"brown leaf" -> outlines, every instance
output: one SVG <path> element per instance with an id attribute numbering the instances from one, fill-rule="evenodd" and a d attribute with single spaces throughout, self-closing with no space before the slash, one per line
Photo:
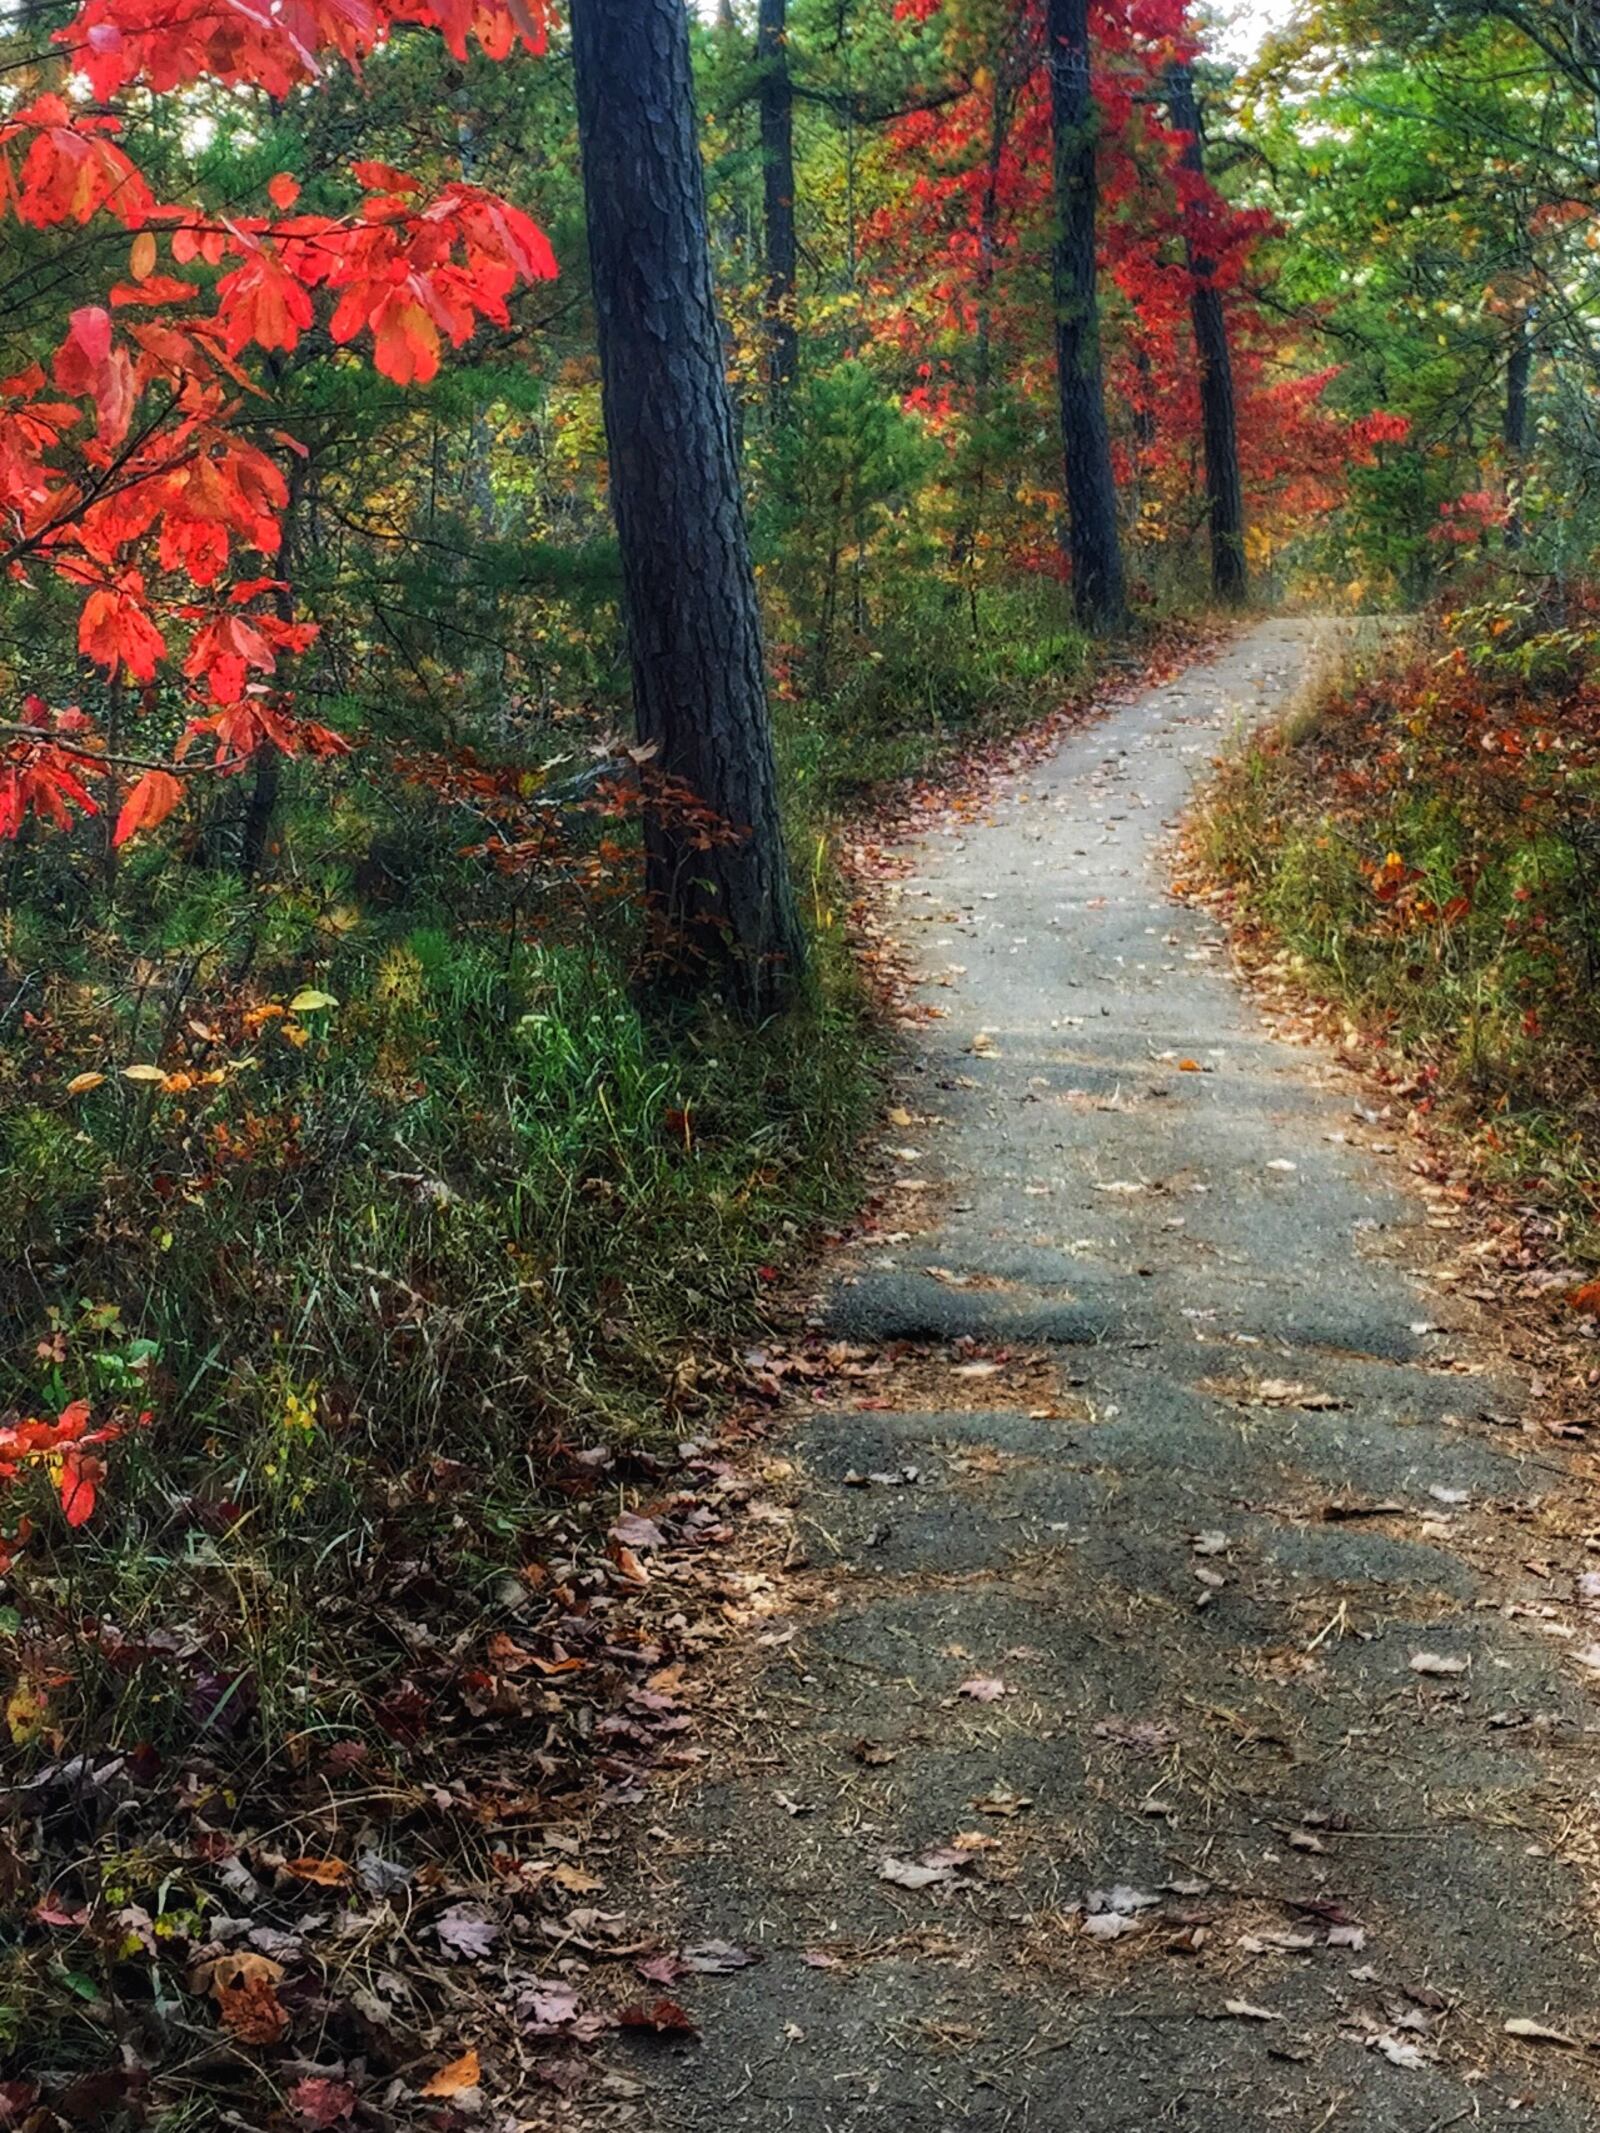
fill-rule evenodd
<path id="1" fill-rule="evenodd" d="M 244 2043 L 267 2044 L 278 2042 L 288 2029 L 289 2015 L 277 1996 L 276 1987 L 285 1974 L 281 1965 L 261 1955 L 245 1953 L 225 1955 L 212 1964 L 208 1988 L 217 2005 L 223 2026 Z"/>
<path id="2" fill-rule="evenodd" d="M 698 2027 L 688 2012 L 678 2003 L 665 1996 L 647 2005 L 643 2003 L 624 2008 L 617 2019 L 622 2027 L 662 2035 L 699 2035 Z"/>
<path id="3" fill-rule="evenodd" d="M 882 1743 L 863 1737 L 853 1743 L 849 1751 L 854 1760 L 866 1766 L 879 1767 L 891 1764 L 897 1759 L 897 1752 Z"/>

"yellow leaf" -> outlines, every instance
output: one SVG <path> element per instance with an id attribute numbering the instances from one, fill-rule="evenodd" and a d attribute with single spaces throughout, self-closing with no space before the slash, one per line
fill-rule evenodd
<path id="1" fill-rule="evenodd" d="M 481 2071 L 479 2054 L 476 2048 L 470 2048 L 466 2053 L 441 2069 L 423 2087 L 421 2094 L 426 2097 L 450 2097 L 480 2085 Z"/>
<path id="2" fill-rule="evenodd" d="M 25 1675 L 20 1677 L 5 1706 L 5 1721 L 13 1742 L 17 1746 L 26 1746 L 39 1739 L 44 1732 L 48 1715 L 48 1704 L 45 1696 Z"/>
<path id="3" fill-rule="evenodd" d="M 104 1084 L 107 1078 L 103 1072 L 88 1071 L 77 1075 L 67 1084 L 66 1092 L 70 1097 L 86 1093 Z"/>
<path id="4" fill-rule="evenodd" d="M 167 1078 L 165 1072 L 157 1066 L 149 1064 L 135 1064 L 122 1069 L 122 1078 L 133 1082 L 144 1084 L 164 1084 Z"/>
<path id="5" fill-rule="evenodd" d="M 153 273 L 157 263 L 157 242 L 153 233 L 147 230 L 139 232 L 134 238 L 130 248 L 130 274 L 135 281 L 143 281 Z"/>
<path id="6" fill-rule="evenodd" d="M 303 990 L 294 997 L 289 1004 L 289 1011 L 293 1013 L 333 1009 L 339 1005 L 337 998 L 329 993 L 313 990 Z"/>

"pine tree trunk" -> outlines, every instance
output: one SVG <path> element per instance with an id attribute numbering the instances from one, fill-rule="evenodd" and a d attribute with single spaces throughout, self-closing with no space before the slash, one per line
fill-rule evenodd
<path id="1" fill-rule="evenodd" d="M 1238 449 L 1236 400 L 1226 317 L 1199 201 L 1191 197 L 1183 203 L 1182 216 L 1190 289 L 1190 305 L 1201 402 L 1213 590 L 1218 599 L 1230 605 L 1243 604 L 1248 592 L 1243 496 Z M 1201 127 L 1191 68 L 1176 64 L 1168 72 L 1168 103 L 1174 130 L 1189 137 L 1180 157 L 1180 167 L 1203 185 L 1205 180 Z"/>
<path id="2" fill-rule="evenodd" d="M 711 843 L 669 798 L 646 809 L 646 884 L 664 973 L 689 990 L 720 986 L 747 1013 L 759 1015 L 783 1000 L 802 965 L 803 949 L 780 829 L 760 627 L 707 241 L 704 183 L 692 86 L 685 0 L 572 0 L 571 30 L 613 505 L 622 556 L 635 706 L 640 740 L 658 751 L 644 775 L 681 787 L 733 837 Z"/>
<path id="3" fill-rule="evenodd" d="M 1076 610 L 1086 628 L 1118 628 L 1126 618 L 1126 596 L 1117 520 L 1117 503 L 1104 394 L 1097 283 L 1098 168 L 1097 163 L 1098 112 L 1091 92 L 1087 0 L 1048 0 L 1047 30 L 1054 141 L 1054 177 L 1057 230 L 1053 265 L 1059 390 L 1065 467 L 1070 558 Z"/>
<path id="4" fill-rule="evenodd" d="M 758 108 L 763 167 L 768 381 L 773 413 L 780 413 L 798 369 L 798 339 L 795 317 L 798 257 L 793 129 L 793 97 L 787 49 L 787 0 L 759 0 L 757 58 L 759 73 Z"/>
<path id="5" fill-rule="evenodd" d="M 1506 392 L 1503 431 L 1509 504 L 1504 537 L 1507 550 L 1520 550 L 1525 540 L 1521 493 L 1528 449 L 1533 348 L 1526 311 L 1519 311 L 1512 322 L 1512 335 L 1506 366 Z"/>

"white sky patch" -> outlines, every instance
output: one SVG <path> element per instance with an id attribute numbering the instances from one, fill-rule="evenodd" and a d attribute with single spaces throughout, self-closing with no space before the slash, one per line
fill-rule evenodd
<path id="1" fill-rule="evenodd" d="M 1219 59 L 1244 64 L 1255 58 L 1266 38 L 1289 23 L 1298 11 L 1298 0 L 1217 0 L 1217 4 L 1206 12 L 1210 18 L 1206 43 Z"/>

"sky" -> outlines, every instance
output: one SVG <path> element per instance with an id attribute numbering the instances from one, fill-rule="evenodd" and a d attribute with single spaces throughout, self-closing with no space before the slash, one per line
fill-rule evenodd
<path id="1" fill-rule="evenodd" d="M 1296 0 L 1218 0 L 1215 10 L 1220 25 L 1214 44 L 1220 56 L 1241 60 L 1253 57 L 1265 37 L 1288 21 L 1295 14 Z"/>

